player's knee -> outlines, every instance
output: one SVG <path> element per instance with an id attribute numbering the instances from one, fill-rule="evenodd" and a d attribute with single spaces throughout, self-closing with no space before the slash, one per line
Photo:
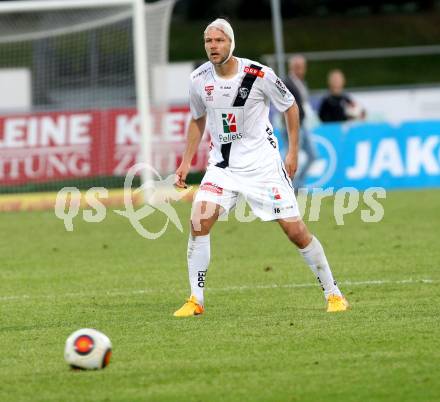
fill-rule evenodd
<path id="1" fill-rule="evenodd" d="M 191 232 L 193 236 L 201 236 L 209 234 L 211 227 L 206 220 L 203 220 L 195 222 L 191 221 Z"/>
<path id="2" fill-rule="evenodd" d="M 290 241 L 300 248 L 304 248 L 310 243 L 311 239 L 311 235 L 305 225 L 302 221 L 299 221 L 294 224 L 289 225 L 289 227 L 286 233 Z"/>
<path id="3" fill-rule="evenodd" d="M 215 222 L 218 216 L 218 210 L 216 204 L 204 203 L 199 203 L 194 206 L 191 217 L 191 230 L 193 235 L 205 235 L 209 233 L 211 228 Z"/>
<path id="4" fill-rule="evenodd" d="M 191 218 L 191 231 L 194 236 L 202 235 L 206 235 L 209 234 L 212 224 L 209 219 L 205 219 L 198 215 L 196 215 Z"/>

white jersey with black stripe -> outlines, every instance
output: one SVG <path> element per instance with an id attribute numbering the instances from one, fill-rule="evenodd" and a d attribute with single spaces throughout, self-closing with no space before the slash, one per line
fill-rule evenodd
<path id="1" fill-rule="evenodd" d="M 208 129 L 211 135 L 212 146 L 209 160 L 209 164 L 236 171 L 248 171 L 255 170 L 262 166 L 268 158 L 279 157 L 278 143 L 273 133 L 273 128 L 269 120 L 269 113 L 270 101 L 281 112 L 286 111 L 295 101 L 294 97 L 288 90 L 283 83 L 270 68 L 248 59 L 236 58 L 238 62 L 238 72 L 232 79 L 224 79 L 218 76 L 211 62 L 204 63 L 191 74 L 190 83 L 190 106 L 192 117 L 198 119 L 206 114 Z"/>

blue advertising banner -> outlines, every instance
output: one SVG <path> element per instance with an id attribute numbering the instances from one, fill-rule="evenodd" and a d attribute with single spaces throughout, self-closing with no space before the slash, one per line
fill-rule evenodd
<path id="1" fill-rule="evenodd" d="M 440 187 L 440 121 L 415 121 L 394 125 L 387 123 L 368 123 L 358 122 L 339 124 L 327 124 L 319 126 L 313 130 L 312 137 L 319 157 L 308 172 L 307 187 L 354 187 L 361 190 L 371 187 L 383 187 L 387 189 L 421 188 L 428 187 Z"/>

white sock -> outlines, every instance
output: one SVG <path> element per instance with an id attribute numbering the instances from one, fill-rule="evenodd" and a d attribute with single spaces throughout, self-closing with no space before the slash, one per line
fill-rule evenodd
<path id="1" fill-rule="evenodd" d="M 302 255 L 312 271 L 317 278 L 324 292 L 325 299 L 331 294 L 333 294 L 341 296 L 341 293 L 333 276 L 329 265 L 322 246 L 318 239 L 313 236 L 311 243 L 303 249 L 299 249 L 299 251 Z"/>
<path id="2" fill-rule="evenodd" d="M 191 295 L 195 296 L 200 304 L 204 305 L 204 290 L 206 274 L 210 260 L 210 235 L 200 236 L 192 236 L 190 233 L 188 244 L 187 256 L 189 279 L 191 290 Z"/>

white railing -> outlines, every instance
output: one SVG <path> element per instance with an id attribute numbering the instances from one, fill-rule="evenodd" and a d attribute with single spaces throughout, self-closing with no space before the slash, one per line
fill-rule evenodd
<path id="1" fill-rule="evenodd" d="M 286 53 L 285 55 L 286 59 L 294 55 L 299 53 L 305 56 L 307 60 L 312 61 L 338 60 L 361 59 L 395 57 L 416 56 L 440 54 L 440 45 L 428 45 L 426 46 L 391 47 L 385 48 L 357 49 L 325 51 L 312 51 L 308 52 Z M 272 54 L 266 54 L 262 56 L 262 60 L 265 64 L 272 65 L 276 65 L 276 55 Z"/>

